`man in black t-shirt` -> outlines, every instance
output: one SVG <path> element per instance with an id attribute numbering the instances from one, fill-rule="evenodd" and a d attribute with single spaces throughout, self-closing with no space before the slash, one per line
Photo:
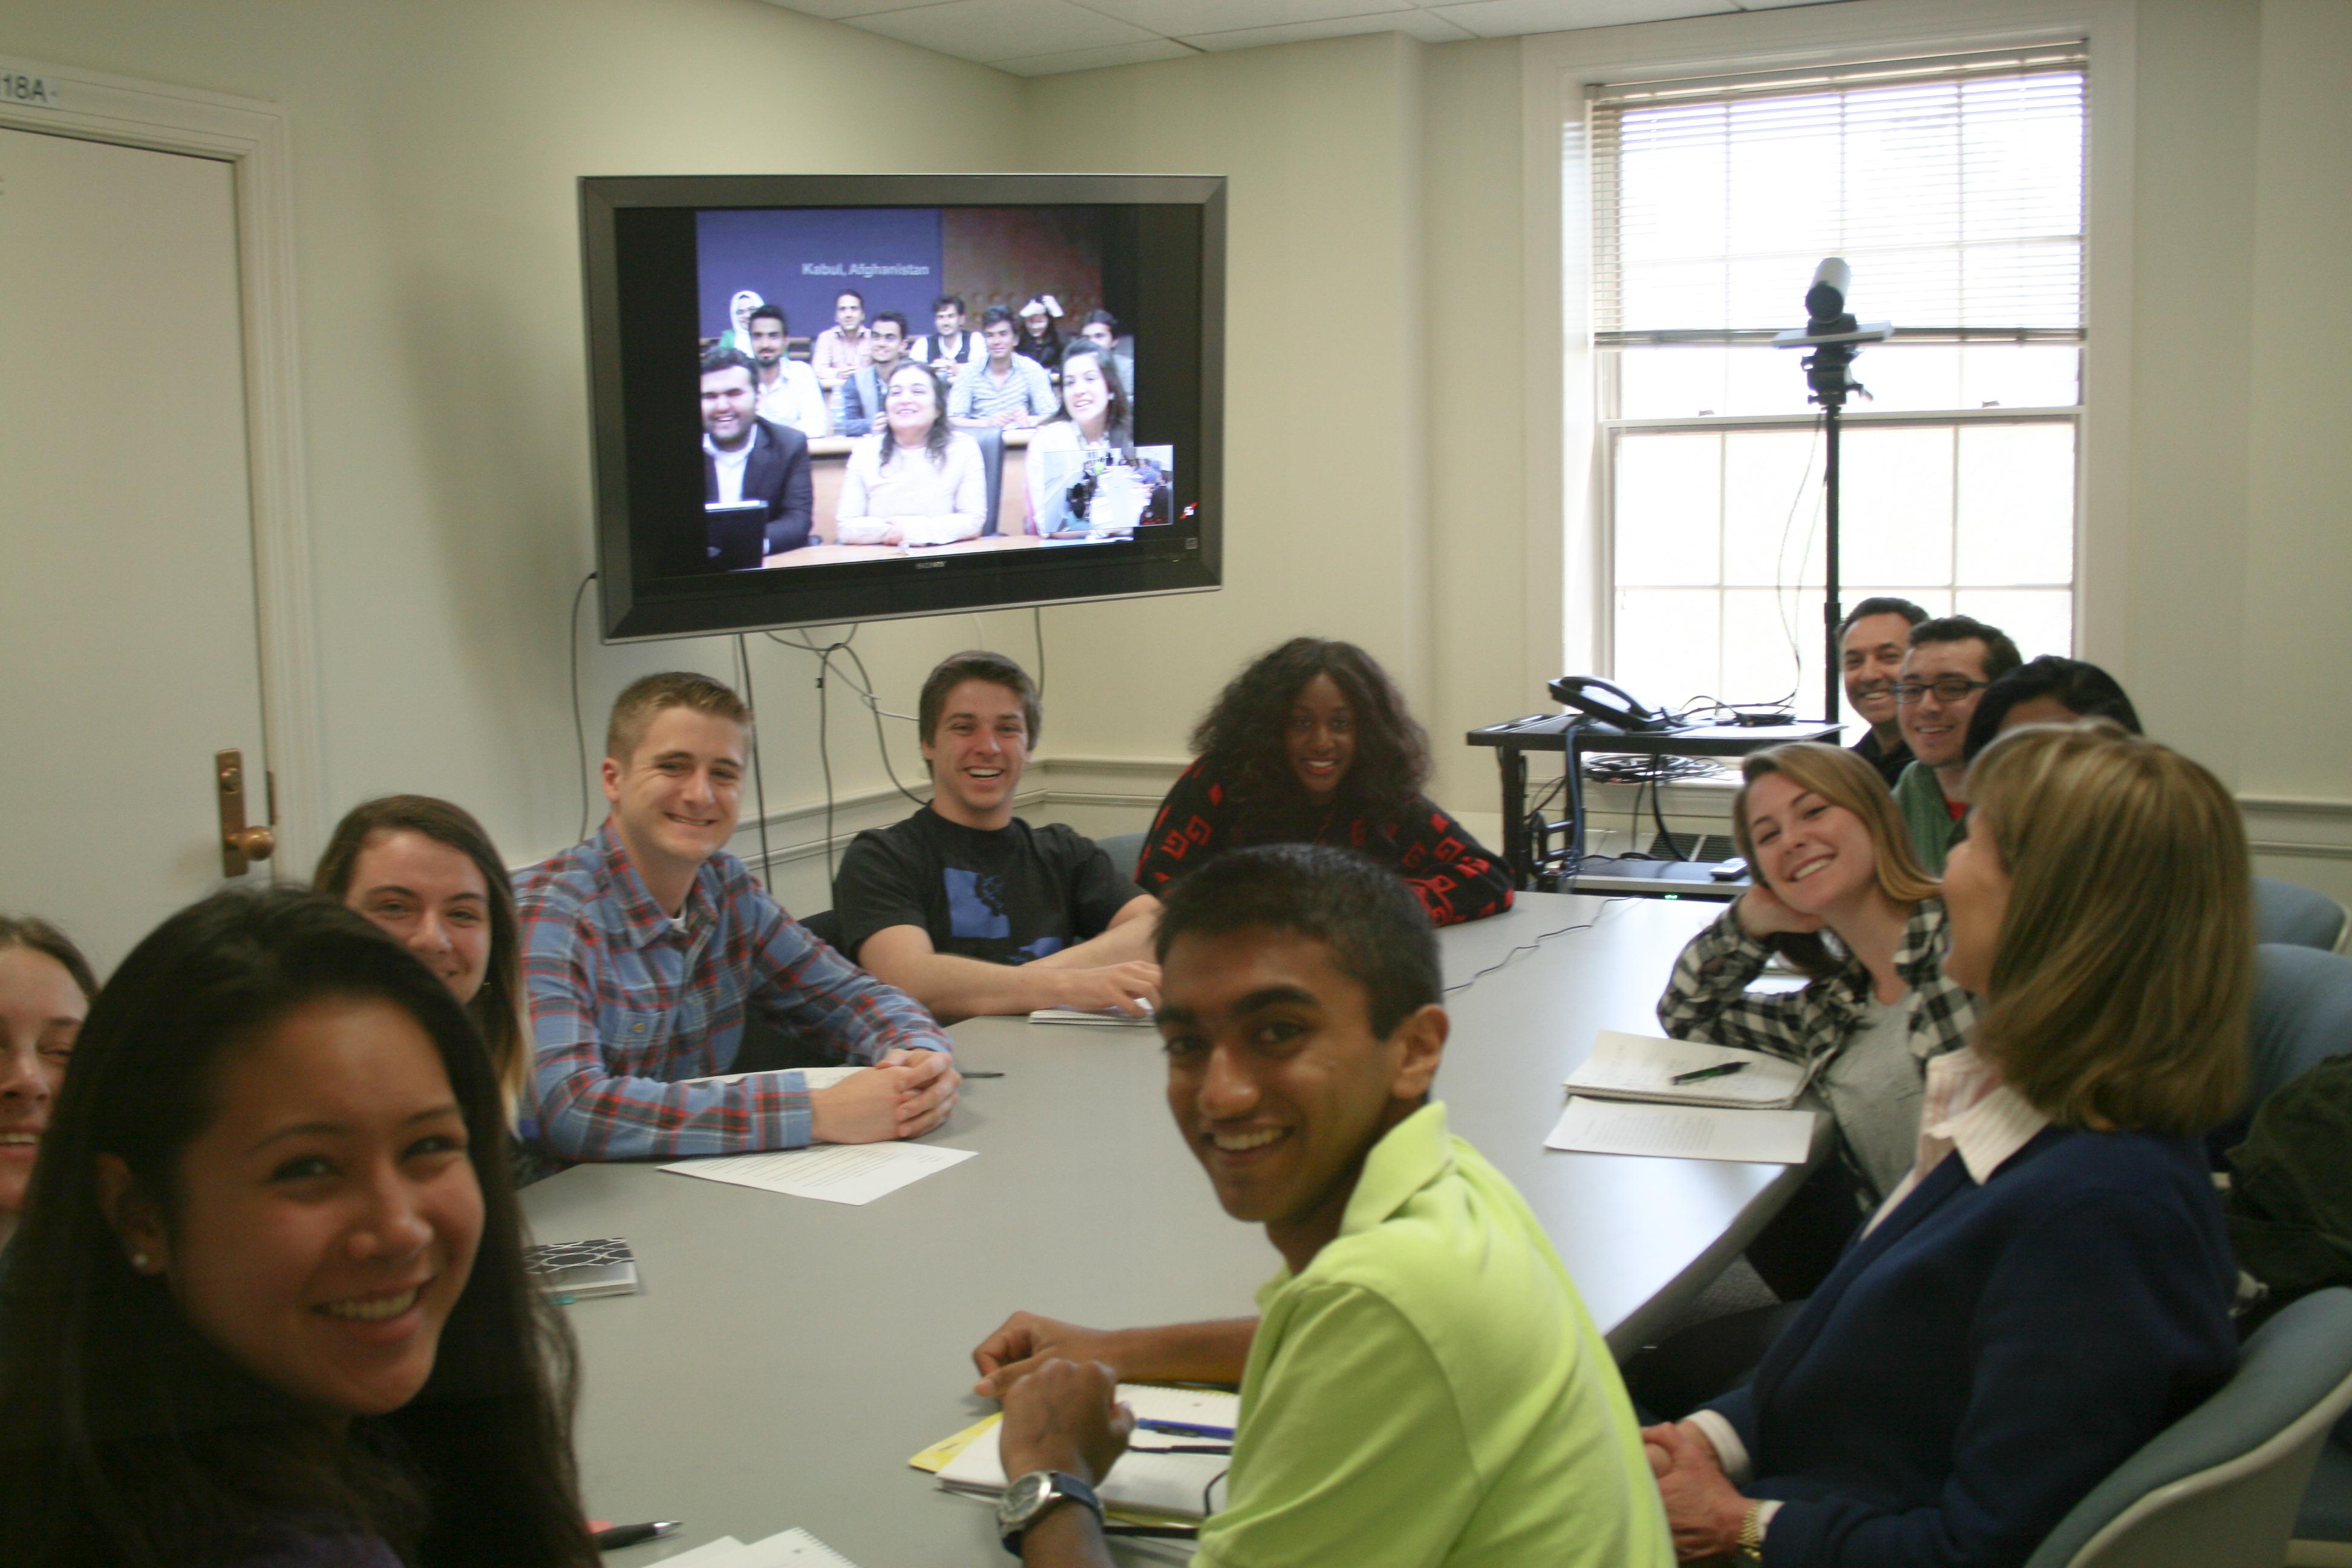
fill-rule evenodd
<path id="1" fill-rule="evenodd" d="M 1034 685 L 1017 663 L 977 649 L 945 659 L 925 680 L 917 714 L 935 791 L 931 803 L 898 825 L 860 833 L 843 858 L 834 891 L 845 951 L 877 976 L 913 995 L 941 1019 L 1058 1006 L 1144 1014 L 1158 1004 L 1160 971 L 1150 958 L 1160 905 L 1090 841 L 1062 824 L 1035 827 L 1013 816 L 1013 800 L 1040 721 Z"/>

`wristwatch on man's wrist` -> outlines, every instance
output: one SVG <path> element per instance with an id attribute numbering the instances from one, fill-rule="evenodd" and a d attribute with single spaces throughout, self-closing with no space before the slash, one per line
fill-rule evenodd
<path id="1" fill-rule="evenodd" d="M 1090 1486 L 1066 1472 L 1038 1470 L 1018 1477 L 1006 1487 L 997 1506 L 997 1517 L 1005 1550 L 1017 1557 L 1021 1553 L 1023 1538 L 1028 1528 L 1052 1508 L 1064 1501 L 1076 1501 L 1093 1511 L 1099 1522 L 1103 1508 Z"/>

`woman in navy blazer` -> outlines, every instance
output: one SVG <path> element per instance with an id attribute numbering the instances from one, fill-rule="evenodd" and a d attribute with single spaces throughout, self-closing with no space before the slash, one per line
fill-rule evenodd
<path id="1" fill-rule="evenodd" d="M 2235 1271 L 2198 1136 L 2235 1109 L 2245 1081 L 2244 1037 L 2254 976 L 2247 847 L 2236 805 L 2210 773 L 2170 750 L 2098 722 L 2019 730 L 1989 748 L 1970 771 L 1971 827 L 1946 869 L 1952 977 L 1987 1000 L 1972 1046 L 1931 1062 L 1917 1162 L 1744 1386 L 1679 1423 L 1645 1431 L 1681 1555 L 1772 1564 L 1990 1565 L 2018 1563 L 2104 1476 L 2223 1383 L 2234 1365 L 2236 1339 L 2227 1314 Z"/>

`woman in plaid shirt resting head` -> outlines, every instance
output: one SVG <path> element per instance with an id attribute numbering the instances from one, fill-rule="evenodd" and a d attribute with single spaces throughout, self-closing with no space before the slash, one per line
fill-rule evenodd
<path id="1" fill-rule="evenodd" d="M 1920 868 L 1882 777 L 1860 757 L 1831 745 L 1801 742 L 1750 755 L 1732 813 L 1737 844 L 1753 868 L 1754 886 L 1685 949 L 1657 1012 L 1667 1033 L 1803 1061 L 1838 1123 L 1840 1153 L 1750 1248 L 1751 1262 L 1783 1299 L 1806 1294 L 1828 1270 L 1847 1237 L 1908 1170 L 1914 1155 L 1926 1061 L 1964 1045 L 1976 1013 L 1972 997 L 1942 968 L 1950 936 L 1937 884 Z M 1810 982 L 1800 990 L 1751 993 L 1748 988 L 1776 954 Z"/>

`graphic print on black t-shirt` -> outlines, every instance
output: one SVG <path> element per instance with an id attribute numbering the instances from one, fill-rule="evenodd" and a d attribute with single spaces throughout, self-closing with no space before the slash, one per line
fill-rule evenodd
<path id="1" fill-rule="evenodd" d="M 943 888 L 949 917 L 949 936 L 955 941 L 1011 942 L 1013 933 L 1006 880 L 1002 875 L 948 866 L 942 868 Z M 1010 962 L 1027 963 L 1061 950 L 1066 943 L 1062 935 L 1045 934 L 1013 950 Z"/>

